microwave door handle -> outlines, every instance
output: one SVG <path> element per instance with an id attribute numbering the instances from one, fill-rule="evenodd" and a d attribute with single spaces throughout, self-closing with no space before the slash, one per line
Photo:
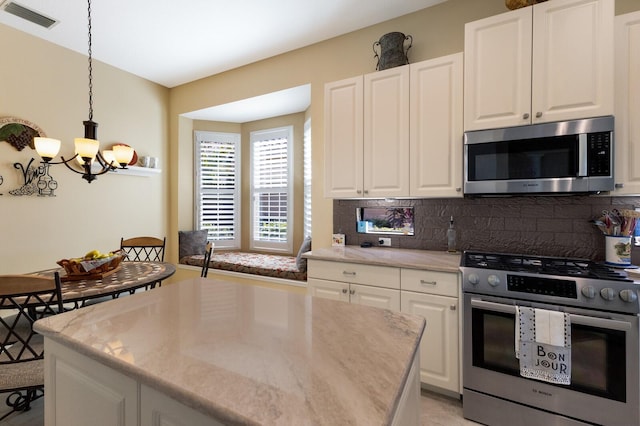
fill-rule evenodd
<path id="1" fill-rule="evenodd" d="M 587 133 L 580 133 L 578 136 L 578 177 L 588 177 L 588 154 Z"/>
<path id="2" fill-rule="evenodd" d="M 624 331 L 629 331 L 632 327 L 630 322 L 623 321 L 604 318 L 573 314 L 570 314 L 570 320 L 572 324 L 576 324 L 613 330 Z M 486 310 L 516 315 L 516 306 L 492 302 L 476 299 L 471 299 L 471 306 L 474 307 Z"/>

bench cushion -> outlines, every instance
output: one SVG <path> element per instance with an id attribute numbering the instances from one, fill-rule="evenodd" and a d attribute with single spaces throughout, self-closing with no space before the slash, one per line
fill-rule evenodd
<path id="1" fill-rule="evenodd" d="M 302 269 L 298 268 L 295 256 L 287 256 L 241 252 L 216 252 L 212 253 L 209 269 L 218 269 L 272 277 L 306 281 L 307 277 L 306 268 Z M 179 263 L 202 267 L 204 260 L 204 255 L 193 255 L 181 258 Z"/>

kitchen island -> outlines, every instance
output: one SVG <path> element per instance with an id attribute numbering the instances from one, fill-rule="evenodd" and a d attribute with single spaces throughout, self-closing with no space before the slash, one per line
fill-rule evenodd
<path id="1" fill-rule="evenodd" d="M 419 423 L 419 344 L 425 321 L 416 316 L 295 294 L 284 291 L 208 279 L 196 278 L 54 316 L 37 322 L 34 329 L 45 336 L 45 421 L 48 426 L 81 424 L 102 425 L 164 424 L 203 425 L 219 424 L 284 425 L 384 425 L 393 424 L 410 425 Z"/>

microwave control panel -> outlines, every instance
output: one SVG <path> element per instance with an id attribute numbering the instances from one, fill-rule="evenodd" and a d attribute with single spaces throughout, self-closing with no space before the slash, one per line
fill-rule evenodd
<path id="1" fill-rule="evenodd" d="M 588 151 L 588 176 L 611 176 L 611 132 L 598 132 L 596 133 L 590 133 L 587 135 Z"/>

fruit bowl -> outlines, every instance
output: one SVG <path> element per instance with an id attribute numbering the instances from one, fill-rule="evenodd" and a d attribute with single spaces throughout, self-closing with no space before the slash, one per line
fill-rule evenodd
<path id="1" fill-rule="evenodd" d="M 104 274 L 114 271 L 118 268 L 125 256 L 121 250 L 116 250 L 106 256 L 97 258 L 89 258 L 86 256 L 83 258 L 61 259 L 56 263 L 65 269 L 67 277 L 75 277 L 104 276 Z"/>

